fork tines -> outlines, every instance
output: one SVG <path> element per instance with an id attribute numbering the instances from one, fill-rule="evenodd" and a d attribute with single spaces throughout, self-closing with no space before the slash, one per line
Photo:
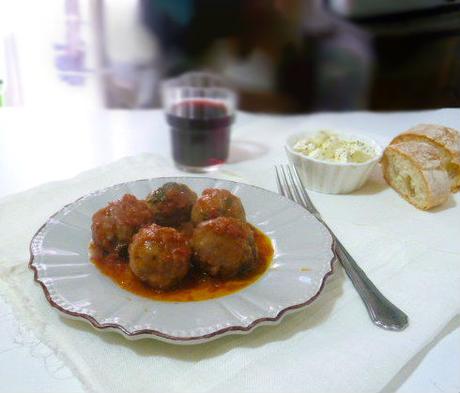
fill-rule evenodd
<path id="1" fill-rule="evenodd" d="M 296 202 L 303 206 L 308 210 L 312 212 L 316 210 L 307 193 L 302 184 L 302 182 L 295 167 L 288 165 L 275 165 L 275 169 L 276 179 L 278 190 L 280 194 Z"/>

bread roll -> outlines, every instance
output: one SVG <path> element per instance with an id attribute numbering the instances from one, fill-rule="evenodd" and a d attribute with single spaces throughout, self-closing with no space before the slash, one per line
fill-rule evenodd
<path id="1" fill-rule="evenodd" d="M 429 143 L 417 141 L 410 141 L 408 142 L 394 143 L 389 145 L 385 150 L 382 160 L 383 175 L 388 184 L 400 194 L 405 199 L 416 207 L 423 210 L 427 210 L 444 202 L 448 199 L 450 192 L 450 180 L 443 164 L 443 157 L 438 148 Z"/>
<path id="2" fill-rule="evenodd" d="M 438 150 L 438 153 L 441 157 L 443 166 L 445 167 L 451 182 L 451 191 L 455 192 L 460 190 L 460 132 L 452 128 L 445 127 L 440 125 L 428 124 L 419 124 L 394 138 L 391 144 L 412 141 L 428 143 Z"/>

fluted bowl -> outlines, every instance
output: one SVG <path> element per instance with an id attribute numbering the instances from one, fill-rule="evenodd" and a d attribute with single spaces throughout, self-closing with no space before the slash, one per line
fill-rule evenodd
<path id="1" fill-rule="evenodd" d="M 382 157 L 383 149 L 373 140 L 364 136 L 346 133 L 334 132 L 346 139 L 354 139 L 362 141 L 370 145 L 375 150 L 375 156 L 371 159 L 363 163 L 345 163 L 325 161 L 309 157 L 294 150 L 294 146 L 299 140 L 313 136 L 317 132 L 306 132 L 292 135 L 287 138 L 285 148 L 289 161 L 295 166 L 300 176 L 305 187 L 317 192 L 333 194 L 343 194 L 355 191 L 362 187 L 368 179 L 372 171 Z"/>

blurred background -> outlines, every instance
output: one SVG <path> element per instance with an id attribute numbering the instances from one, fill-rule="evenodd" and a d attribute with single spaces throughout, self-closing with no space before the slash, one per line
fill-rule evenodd
<path id="1" fill-rule="evenodd" d="M 240 93 L 240 110 L 285 113 L 354 110 L 401 110 L 460 106 L 460 0 L 129 0 L 72 0 L 14 1 L 0 0 L 0 106 L 44 107 L 57 109 L 61 107 L 142 109 L 159 107 L 159 85 L 162 80 L 190 70 L 212 70 L 225 76 Z"/>

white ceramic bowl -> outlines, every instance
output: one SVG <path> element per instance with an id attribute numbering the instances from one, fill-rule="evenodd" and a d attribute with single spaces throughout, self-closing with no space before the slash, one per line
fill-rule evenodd
<path id="1" fill-rule="evenodd" d="M 299 140 L 313 136 L 317 131 L 305 132 L 289 136 L 286 142 L 286 152 L 290 161 L 296 168 L 300 176 L 305 187 L 312 190 L 324 193 L 337 194 L 349 193 L 358 189 L 363 186 L 375 166 L 382 156 L 383 151 L 381 147 L 373 140 L 364 136 L 340 132 L 334 132 L 338 135 L 348 139 L 354 139 L 362 141 L 373 147 L 376 153 L 374 158 L 364 163 L 340 163 L 324 161 L 306 156 L 294 150 L 294 146 Z"/>

